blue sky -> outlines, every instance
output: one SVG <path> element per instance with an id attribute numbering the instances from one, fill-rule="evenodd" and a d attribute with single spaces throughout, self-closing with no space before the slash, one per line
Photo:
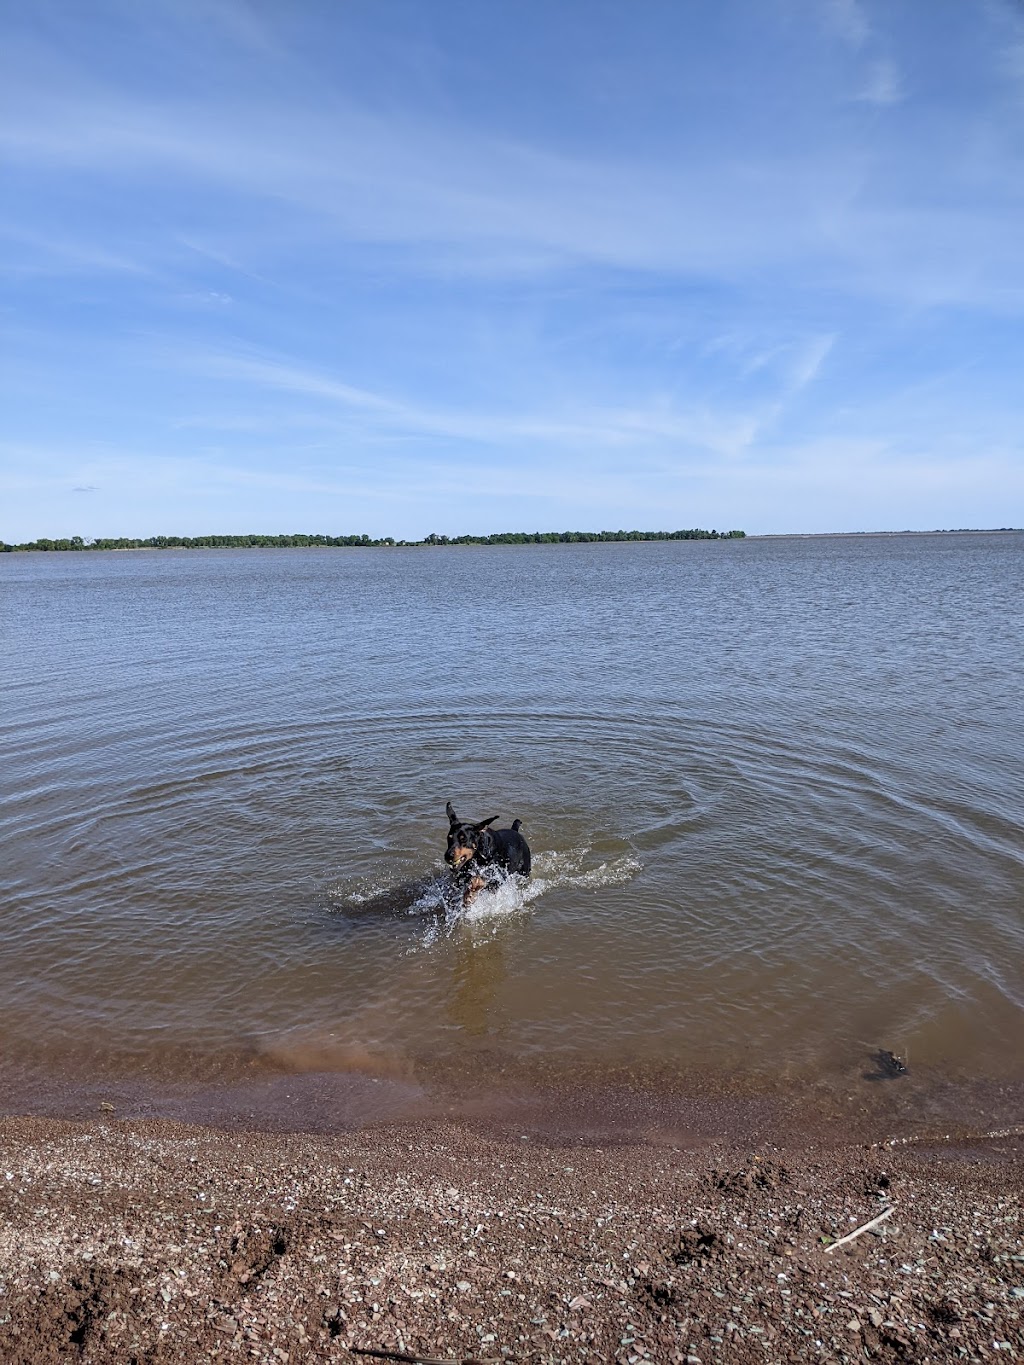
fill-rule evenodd
<path id="1" fill-rule="evenodd" d="M 414 537 L 511 529 L 737 527 L 759 533 L 1024 524 L 1024 15 L 1018 0 L 615 0 L 288 0 L 36 0 L 3 7 L 0 244 L 4 357 L 0 396 L 0 536 L 312 531 Z"/>

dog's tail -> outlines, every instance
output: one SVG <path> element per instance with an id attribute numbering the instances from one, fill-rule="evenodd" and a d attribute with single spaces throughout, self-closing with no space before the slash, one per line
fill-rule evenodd
<path id="1" fill-rule="evenodd" d="M 523 822 L 519 819 L 515 819 L 511 827 L 512 832 L 518 832 Z"/>

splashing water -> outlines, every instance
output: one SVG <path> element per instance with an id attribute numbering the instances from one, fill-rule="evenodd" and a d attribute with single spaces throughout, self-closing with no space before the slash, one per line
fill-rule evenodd
<path id="1" fill-rule="evenodd" d="M 534 878 L 531 885 L 533 889 L 529 899 L 533 899 L 550 889 L 567 888 L 596 890 L 628 883 L 642 870 L 642 864 L 632 851 L 587 869 L 586 863 L 591 850 L 587 847 L 578 847 L 561 853 L 547 852 L 537 855 L 533 862 Z"/>
<path id="2" fill-rule="evenodd" d="M 431 946 L 442 937 L 452 937 L 462 926 L 474 929 L 492 928 L 514 916 L 524 913 L 530 905 L 548 892 L 568 888 L 594 891 L 627 883 L 642 869 L 642 864 L 631 852 L 589 868 L 586 864 L 591 850 L 587 847 L 579 847 L 562 852 L 546 851 L 533 856 L 533 877 L 506 876 L 496 884 L 479 892 L 468 906 L 463 906 L 460 895 L 448 878 L 439 877 L 430 882 L 408 910 L 409 915 L 433 916 L 422 938 L 407 950 L 412 953 Z"/>

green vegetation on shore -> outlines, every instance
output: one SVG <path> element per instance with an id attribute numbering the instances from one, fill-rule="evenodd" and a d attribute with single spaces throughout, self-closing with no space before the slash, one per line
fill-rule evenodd
<path id="1" fill-rule="evenodd" d="M 684 540 L 711 540 L 745 538 L 743 530 L 724 531 L 696 529 L 673 531 L 620 531 L 508 532 L 482 536 L 465 535 L 454 537 L 432 534 L 419 541 L 397 540 L 391 537 L 373 539 L 366 535 L 345 535 L 335 536 L 320 534 L 165 536 L 142 538 L 43 538 L 19 544 L 0 543 L 0 552 L 41 551 L 67 551 L 190 548 L 366 547 L 461 545 L 491 545 Z"/>

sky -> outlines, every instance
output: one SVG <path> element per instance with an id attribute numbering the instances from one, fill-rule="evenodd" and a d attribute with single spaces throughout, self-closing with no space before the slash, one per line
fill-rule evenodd
<path id="1" fill-rule="evenodd" d="M 302 532 L 415 538 L 508 530 L 736 528 L 763 533 L 1024 526 L 1024 0 L 367 0 L 0 0 L 0 327 L 0 537 Z"/>

